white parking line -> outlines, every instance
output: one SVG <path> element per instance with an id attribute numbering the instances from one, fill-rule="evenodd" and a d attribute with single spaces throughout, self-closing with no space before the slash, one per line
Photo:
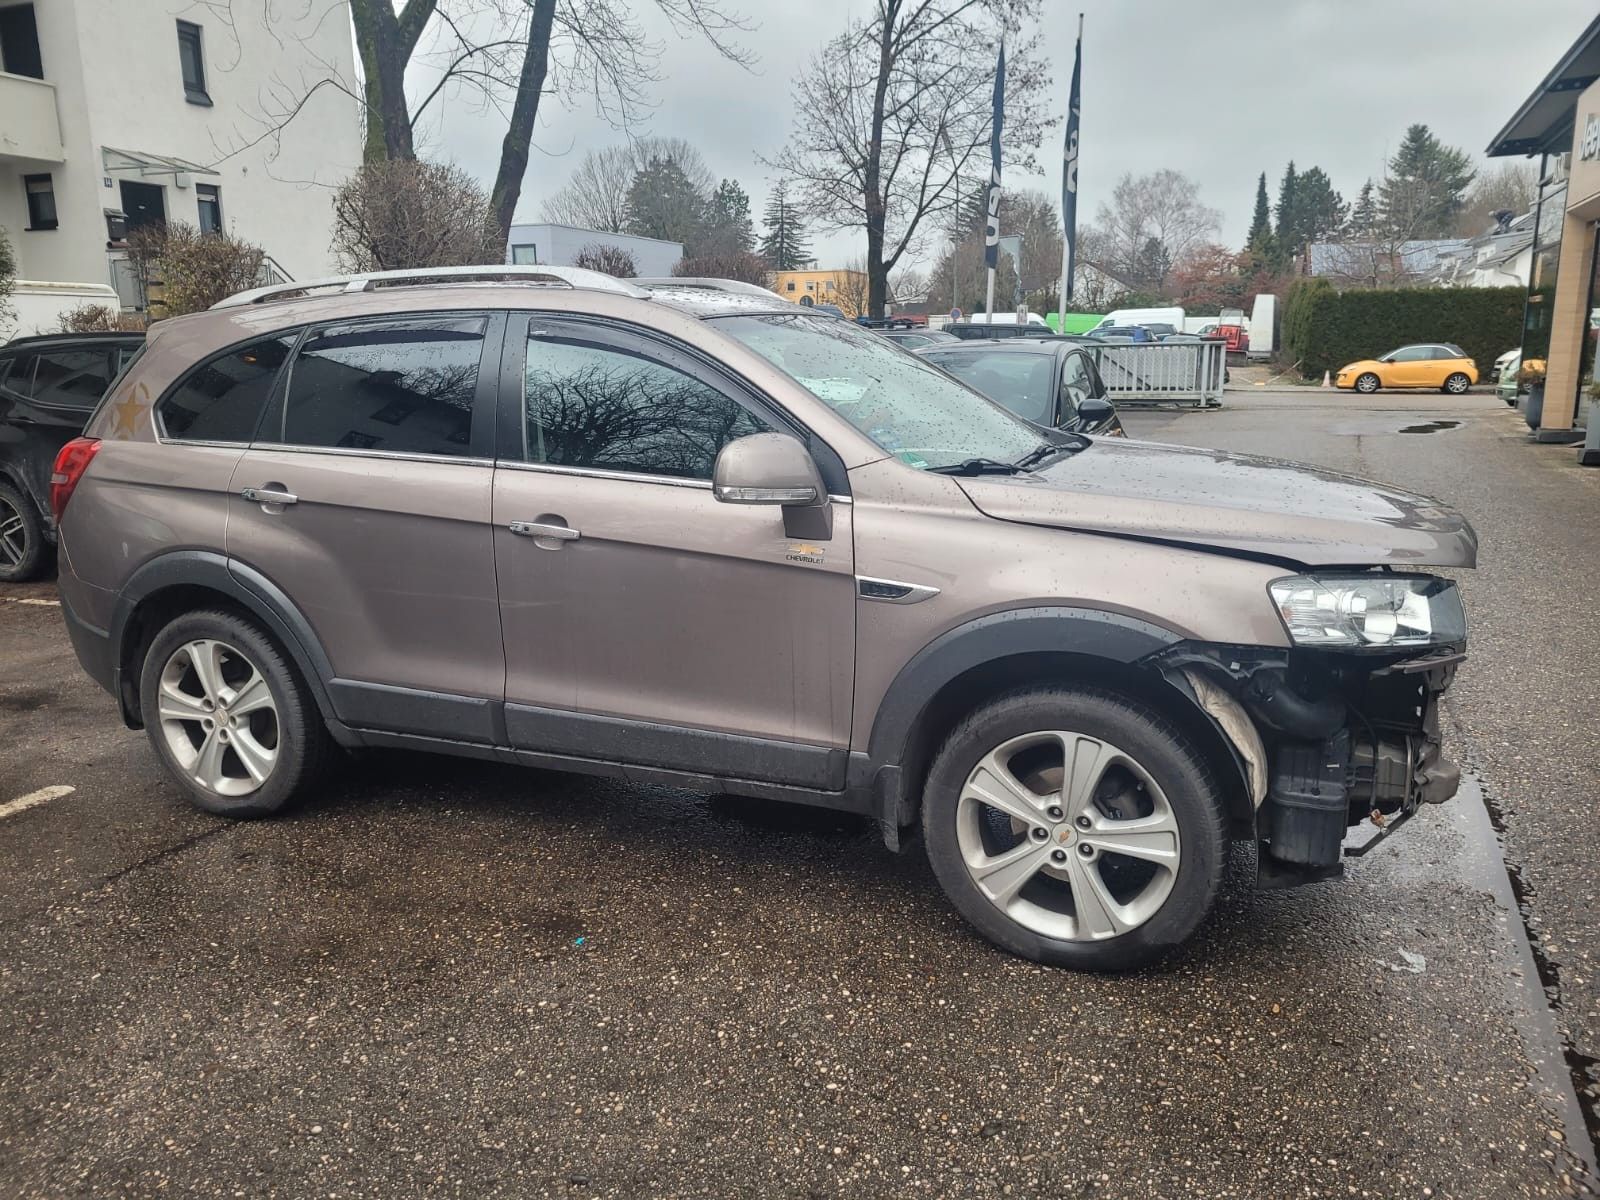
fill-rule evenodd
<path id="1" fill-rule="evenodd" d="M 41 606 L 60 606 L 60 600 L 38 598 L 0 597 L 0 602 Z"/>
<path id="2" fill-rule="evenodd" d="M 67 785 L 51 785 L 24 795 L 0 806 L 0 821 L 52 800 L 74 793 L 75 787 Z"/>

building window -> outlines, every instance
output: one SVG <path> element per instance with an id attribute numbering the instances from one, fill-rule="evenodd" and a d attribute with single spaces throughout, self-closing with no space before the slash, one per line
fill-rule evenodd
<path id="1" fill-rule="evenodd" d="M 813 292 L 815 289 L 815 282 L 807 280 L 805 284 L 805 288 L 807 292 Z"/>
<path id="2" fill-rule="evenodd" d="M 793 293 L 796 289 L 795 281 L 790 280 L 786 282 L 785 287 L 786 292 Z"/>
<path id="3" fill-rule="evenodd" d="M 835 289 L 835 281 L 830 279 L 825 282 L 825 290 L 832 293 Z"/>
<path id="4" fill-rule="evenodd" d="M 0 8 L 0 68 L 7 73 L 39 79 L 43 79 L 42 62 L 37 34 L 33 3 L 26 3 Z"/>
<path id="5" fill-rule="evenodd" d="M 29 219 L 28 229 L 32 231 L 53 230 L 58 227 L 57 211 L 51 174 L 24 175 L 24 181 Z"/>
<path id="6" fill-rule="evenodd" d="M 206 90 L 201 27 L 192 23 L 179 20 L 177 24 L 178 41 L 183 82 L 187 100 L 192 103 L 208 106 L 212 103 Z"/>
<path id="7" fill-rule="evenodd" d="M 201 233 L 223 233 L 222 214 L 220 204 L 220 188 L 214 185 L 197 184 L 195 188 L 197 201 L 199 229 Z"/>
<path id="8" fill-rule="evenodd" d="M 513 244 L 511 248 L 511 261 L 513 265 L 538 265 L 536 244 Z"/>

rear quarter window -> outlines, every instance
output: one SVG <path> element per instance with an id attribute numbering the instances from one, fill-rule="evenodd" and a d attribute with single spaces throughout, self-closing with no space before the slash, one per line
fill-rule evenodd
<path id="1" fill-rule="evenodd" d="M 253 436 L 276 379 L 294 344 L 294 334 L 265 338 L 236 347 L 203 363 L 166 394 L 156 406 L 161 433 L 170 440 L 249 443 Z"/>

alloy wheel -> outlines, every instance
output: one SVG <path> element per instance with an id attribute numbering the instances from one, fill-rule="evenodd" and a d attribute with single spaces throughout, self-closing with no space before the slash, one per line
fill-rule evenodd
<path id="1" fill-rule="evenodd" d="M 1450 393 L 1459 395 L 1467 392 L 1470 386 L 1470 382 L 1465 374 L 1453 374 L 1446 382 L 1446 388 Z"/>
<path id="2" fill-rule="evenodd" d="M 0 496 L 0 567 L 15 568 L 21 564 L 28 551 L 28 532 L 23 514 L 4 496 Z"/>
<path id="3" fill-rule="evenodd" d="M 240 649 L 225 642 L 207 639 L 187 642 L 172 652 L 161 673 L 158 690 L 159 718 L 165 742 L 179 769 L 203 787 L 223 796 L 245 796 L 263 786 L 277 765 L 280 741 L 279 713 L 264 675 Z"/>
<path id="4" fill-rule="evenodd" d="M 1171 894 L 1181 862 L 1181 838 L 1174 808 L 1149 772 L 1129 754 L 1101 739 L 1072 731 L 1038 731 L 1007 740 L 981 759 L 962 788 L 957 809 L 957 841 L 967 872 L 981 893 L 1005 915 L 1040 936 L 1067 941 L 1100 941 L 1131 932 L 1153 917 Z"/>
<path id="5" fill-rule="evenodd" d="M 1369 373 L 1361 376 L 1356 383 L 1356 389 L 1361 392 L 1367 394 L 1375 393 L 1379 386 L 1379 381 L 1376 376 Z"/>

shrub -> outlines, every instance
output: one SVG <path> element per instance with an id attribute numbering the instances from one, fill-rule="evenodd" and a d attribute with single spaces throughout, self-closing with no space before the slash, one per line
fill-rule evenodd
<path id="1" fill-rule="evenodd" d="M 638 275 L 637 265 L 631 253 L 615 245 L 595 242 L 584 245 L 574 257 L 573 264 L 578 267 L 593 270 L 622 279 L 632 278 Z"/>
<path id="2" fill-rule="evenodd" d="M 682 258 L 675 266 L 672 273 L 677 277 L 690 277 L 731 279 L 768 287 L 772 279 L 772 270 L 766 259 L 755 253 L 743 251 Z"/>
<path id="3" fill-rule="evenodd" d="M 332 250 L 341 268 L 353 272 L 438 267 L 501 264 L 505 259 L 505 242 L 483 189 L 464 171 L 452 165 L 403 160 L 368 162 L 335 192 Z"/>
<path id="4" fill-rule="evenodd" d="M 1306 377 L 1314 379 L 1349 362 L 1377 356 L 1409 343 L 1455 343 L 1486 370 L 1503 351 L 1521 343 L 1525 291 L 1520 288 L 1418 288 L 1336 291 L 1326 280 L 1314 279 L 1293 286 L 1286 301 L 1283 334 L 1284 351 Z"/>
<path id="5" fill-rule="evenodd" d="M 97 333 L 127 331 L 142 331 L 147 324 L 141 315 L 122 311 L 107 305 L 85 304 L 67 311 L 58 320 L 57 331 L 64 333 Z"/>
<path id="6" fill-rule="evenodd" d="M 9 319 L 13 314 L 10 298 L 12 294 L 17 270 L 16 258 L 9 236 L 4 228 L 0 228 L 0 322 Z"/>
<path id="7" fill-rule="evenodd" d="M 142 226 L 128 237 L 130 258 L 143 288 L 152 320 L 205 310 L 227 296 L 256 286 L 265 254 L 258 246 L 224 233 L 200 233 L 194 226 L 179 222 Z"/>

